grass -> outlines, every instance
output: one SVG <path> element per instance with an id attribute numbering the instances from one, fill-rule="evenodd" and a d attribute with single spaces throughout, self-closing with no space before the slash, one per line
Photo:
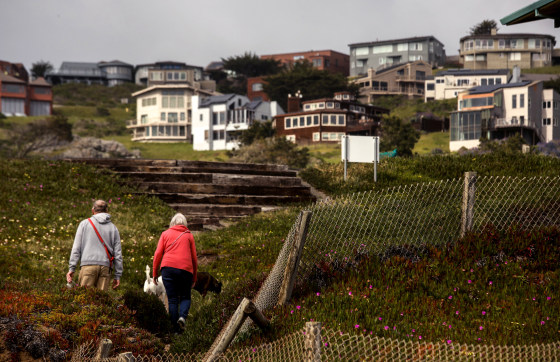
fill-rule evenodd
<path id="1" fill-rule="evenodd" d="M 440 132 L 422 133 L 420 137 L 413 150 L 414 154 L 424 155 L 429 154 L 435 149 L 440 149 L 445 153 L 449 153 L 449 131 L 445 132 Z"/>

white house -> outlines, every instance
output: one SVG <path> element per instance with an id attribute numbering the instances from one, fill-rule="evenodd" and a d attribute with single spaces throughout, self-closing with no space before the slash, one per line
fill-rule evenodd
<path id="1" fill-rule="evenodd" d="M 557 121 L 560 116 L 558 105 L 560 95 L 552 89 L 543 89 L 542 81 L 523 81 L 514 83 L 481 86 L 472 88 L 458 95 L 458 111 L 451 113 L 450 128 L 450 151 L 456 151 L 463 147 L 468 148 L 478 147 L 481 137 L 491 140 L 503 139 L 518 133 L 530 146 L 540 142 L 547 142 L 560 139 L 560 129 Z"/>
<path id="2" fill-rule="evenodd" d="M 192 125 L 193 149 L 198 151 L 209 150 L 231 150 L 239 147 L 240 145 L 238 140 L 241 133 L 246 130 L 256 121 L 264 121 L 269 120 L 278 114 L 284 113 L 276 102 L 254 101 L 252 102 L 245 96 L 234 94 L 219 95 L 207 97 L 201 96 L 192 96 Z"/>
<path id="3" fill-rule="evenodd" d="M 201 94 L 208 96 L 214 94 L 213 92 L 193 87 L 187 83 L 181 84 L 163 84 L 151 86 L 132 94 L 136 99 L 137 107 L 137 118 L 128 122 L 127 128 L 132 129 L 132 141 L 158 142 L 184 142 L 191 139 L 191 119 L 192 121 L 191 97 Z"/>
<path id="4" fill-rule="evenodd" d="M 456 98 L 458 94 L 470 88 L 477 86 L 490 86 L 508 83 L 508 74 L 510 72 L 506 69 L 485 69 L 481 70 L 459 69 L 450 69 L 439 73 L 432 79 L 426 80 L 425 85 L 425 101 L 434 100 L 438 100 Z"/>

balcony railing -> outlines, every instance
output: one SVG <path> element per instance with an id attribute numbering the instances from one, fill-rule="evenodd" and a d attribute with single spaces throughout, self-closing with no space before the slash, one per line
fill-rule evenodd
<path id="1" fill-rule="evenodd" d="M 516 119 L 512 118 L 508 119 L 509 118 L 497 118 L 490 122 L 491 128 L 496 128 L 519 127 L 524 127 L 534 130 L 538 137 L 542 142 L 545 139 L 540 126 L 540 123 L 533 121 Z"/>
<path id="2" fill-rule="evenodd" d="M 190 124 L 190 121 L 186 119 L 184 120 L 179 120 L 171 122 L 166 120 L 163 120 L 159 117 L 152 117 L 142 120 L 133 119 L 126 121 L 127 128 L 131 128 L 149 126 L 157 126 L 180 125 L 185 125 Z"/>

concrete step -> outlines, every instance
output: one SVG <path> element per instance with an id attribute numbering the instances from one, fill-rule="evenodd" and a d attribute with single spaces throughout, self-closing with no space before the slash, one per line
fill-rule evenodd
<path id="1" fill-rule="evenodd" d="M 251 195 L 229 194 L 220 195 L 212 194 L 197 194 L 175 193 L 158 193 L 157 197 L 168 203 L 197 204 L 239 205 L 259 205 L 263 206 L 268 205 L 284 205 L 296 203 L 314 201 L 314 197 L 310 195 L 306 196 L 298 195 L 290 195 L 286 196 L 280 195 Z"/>
<path id="2" fill-rule="evenodd" d="M 224 185 L 208 184 L 192 183 L 170 182 L 136 182 L 135 184 L 140 190 L 148 192 L 152 194 L 165 193 L 178 193 L 201 194 L 211 194 L 226 195 L 230 194 L 251 195 L 269 195 L 292 196 L 300 195 L 304 196 L 311 195 L 309 187 L 303 186 L 293 186 L 289 187 L 273 186 L 262 186 L 256 187 L 252 185 Z"/>
<path id="3" fill-rule="evenodd" d="M 204 183 L 222 185 L 238 185 L 267 186 L 301 186 L 301 179 L 296 177 L 276 176 L 250 175 L 229 174 L 209 173 L 182 173 L 146 172 L 119 172 L 120 175 L 135 180 L 145 182 L 173 182 L 196 183 Z"/>
<path id="4" fill-rule="evenodd" d="M 262 212 L 261 206 L 249 205 L 227 205 L 205 204 L 194 204 L 170 203 L 169 206 L 174 209 L 188 217 L 186 218 L 203 215 L 211 215 L 214 217 L 235 217 L 251 215 Z"/>

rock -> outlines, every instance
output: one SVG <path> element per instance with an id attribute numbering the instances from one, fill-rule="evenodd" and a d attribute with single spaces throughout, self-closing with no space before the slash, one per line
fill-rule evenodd
<path id="1" fill-rule="evenodd" d="M 62 158 L 140 158 L 140 150 L 135 150 L 131 152 L 124 147 L 124 145 L 115 141 L 110 141 L 89 137 L 83 137 L 75 136 L 74 140 L 60 156 Z"/>

